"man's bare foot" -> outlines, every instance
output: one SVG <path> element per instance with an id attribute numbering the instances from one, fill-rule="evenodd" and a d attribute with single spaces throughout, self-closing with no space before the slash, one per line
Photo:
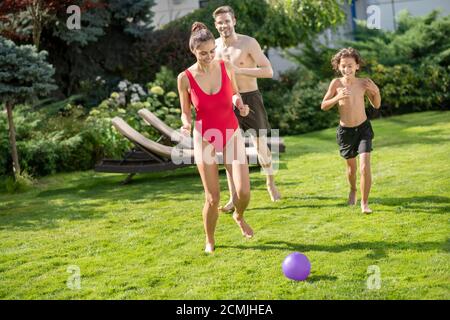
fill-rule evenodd
<path id="1" fill-rule="evenodd" d="M 372 212 L 372 211 L 369 207 L 367 203 L 365 204 L 361 203 L 361 207 L 362 213 L 369 214 L 373 213 Z"/>
<path id="2" fill-rule="evenodd" d="M 267 184 L 267 189 L 272 201 L 275 202 L 281 199 L 281 195 L 275 185 L 276 184 Z"/>
<path id="3" fill-rule="evenodd" d="M 208 253 L 209 254 L 214 252 L 214 244 L 208 243 L 206 243 L 205 248 L 205 253 Z"/>
<path id="4" fill-rule="evenodd" d="M 357 201 L 356 192 L 356 190 L 350 190 L 348 201 L 348 205 L 356 205 Z"/>
<path id="5" fill-rule="evenodd" d="M 254 234 L 253 230 L 252 229 L 245 221 L 243 217 L 235 212 L 233 214 L 233 218 L 239 227 L 244 237 L 248 238 L 252 238 Z"/>
<path id="6" fill-rule="evenodd" d="M 227 204 L 223 205 L 225 206 L 221 206 L 217 209 L 219 209 L 219 211 L 226 213 L 230 213 L 234 211 L 235 207 L 232 199 L 230 199 Z"/>

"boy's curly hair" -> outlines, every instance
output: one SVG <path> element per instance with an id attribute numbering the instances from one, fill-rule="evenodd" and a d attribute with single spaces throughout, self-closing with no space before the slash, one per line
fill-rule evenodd
<path id="1" fill-rule="evenodd" d="M 358 51 L 351 47 L 347 47 L 349 48 L 344 48 L 342 49 L 336 54 L 332 57 L 331 62 L 333 69 L 338 72 L 339 70 L 340 59 L 345 58 L 351 57 L 349 58 L 354 58 L 355 62 L 361 67 L 365 64 L 361 57 Z"/>

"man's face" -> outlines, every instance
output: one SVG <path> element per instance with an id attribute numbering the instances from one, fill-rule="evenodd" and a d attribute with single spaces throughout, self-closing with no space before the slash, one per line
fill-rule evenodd
<path id="1" fill-rule="evenodd" d="M 231 36 L 235 33 L 235 29 L 234 28 L 236 24 L 236 20 L 231 13 L 222 13 L 224 14 L 220 14 L 215 17 L 215 26 L 219 33 L 221 37 L 226 38 L 230 37 Z"/>

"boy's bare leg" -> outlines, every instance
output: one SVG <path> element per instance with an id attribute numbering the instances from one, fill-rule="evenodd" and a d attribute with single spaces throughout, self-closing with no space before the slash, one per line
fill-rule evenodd
<path id="1" fill-rule="evenodd" d="M 254 145 L 257 149 L 258 157 L 261 165 L 266 175 L 266 183 L 267 189 L 272 201 L 277 201 L 281 199 L 281 195 L 278 190 L 275 184 L 275 181 L 273 173 L 272 158 L 271 152 L 267 144 L 267 138 L 264 136 L 256 137 L 252 135 L 251 137 Z"/>
<path id="2" fill-rule="evenodd" d="M 360 167 L 361 177 L 360 181 L 361 195 L 361 208 L 362 212 L 368 214 L 373 212 L 368 205 L 368 199 L 371 187 L 371 174 L 370 157 L 370 153 L 362 153 L 360 156 Z"/>
<path id="3" fill-rule="evenodd" d="M 347 179 L 350 186 L 350 190 L 348 200 L 348 204 L 351 205 L 356 205 L 357 200 L 357 196 L 356 191 L 357 193 L 356 185 L 356 181 L 357 163 L 356 158 L 346 159 L 347 169 Z"/>

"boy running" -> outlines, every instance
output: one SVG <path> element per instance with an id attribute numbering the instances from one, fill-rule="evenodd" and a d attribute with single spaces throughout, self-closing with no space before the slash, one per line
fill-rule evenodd
<path id="1" fill-rule="evenodd" d="M 321 109 L 325 111 L 329 110 L 336 104 L 338 104 L 340 119 L 336 137 L 341 156 L 346 159 L 347 169 L 347 177 L 350 187 L 349 197 L 348 201 L 349 205 L 356 205 L 357 201 L 356 188 L 356 179 L 357 165 L 356 158 L 359 153 L 360 157 L 360 178 L 361 200 L 361 209 L 363 213 L 369 214 L 373 211 L 369 208 L 368 201 L 371 183 L 370 153 L 372 150 L 372 141 L 374 134 L 371 124 L 365 112 L 365 104 L 364 97 L 367 96 L 372 106 L 377 109 L 380 109 L 381 98 L 379 89 L 375 83 L 370 79 L 356 77 L 356 73 L 360 68 L 363 62 L 358 52 L 352 48 L 344 48 L 333 57 L 331 61 L 334 70 L 341 73 L 342 77 L 332 80 L 321 104 Z"/>

